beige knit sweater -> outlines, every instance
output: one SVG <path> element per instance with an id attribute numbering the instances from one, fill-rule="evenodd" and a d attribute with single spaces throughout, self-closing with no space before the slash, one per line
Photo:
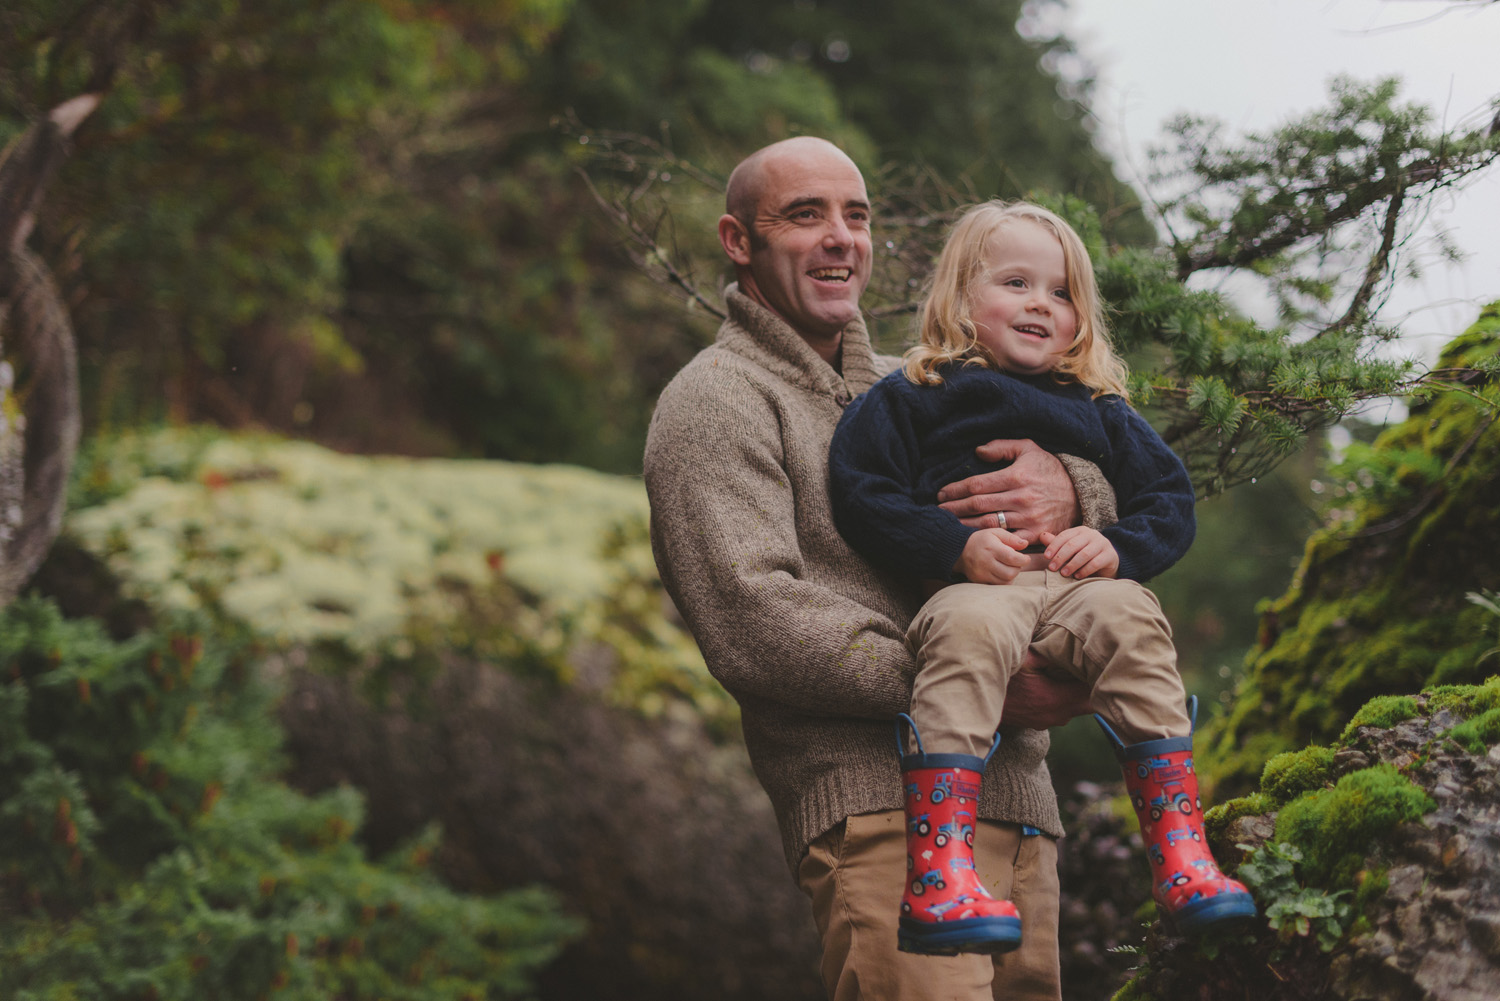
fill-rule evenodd
<path id="1" fill-rule="evenodd" d="M 665 585 L 696 638 L 711 672 L 740 703 L 748 754 L 779 820 L 787 860 L 794 872 L 809 842 L 850 815 L 902 806 L 894 716 L 908 709 L 914 666 L 903 632 L 922 599 L 913 586 L 876 571 L 846 545 L 833 524 L 827 493 L 827 452 L 844 405 L 896 365 L 897 359 L 874 355 L 862 322 L 845 328 L 839 373 L 778 317 L 730 286 L 725 296 L 729 314 L 714 345 L 699 353 L 661 394 L 650 428 L 643 467 L 651 504 L 653 549 Z M 985 776 L 980 816 L 1027 824 L 1060 836 L 1060 821 L 1044 758 L 1049 743 L 1046 732 L 1009 729 Z M 1091 498 L 1104 480 L 1092 466 Z"/>

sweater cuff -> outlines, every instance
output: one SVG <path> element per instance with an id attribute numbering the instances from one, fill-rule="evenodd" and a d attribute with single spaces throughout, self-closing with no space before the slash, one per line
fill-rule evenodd
<path id="1" fill-rule="evenodd" d="M 1072 482 L 1082 513 L 1082 525 L 1099 531 L 1113 524 L 1118 520 L 1114 490 L 1095 463 L 1072 455 L 1058 453 L 1057 457 L 1062 463 Z"/>

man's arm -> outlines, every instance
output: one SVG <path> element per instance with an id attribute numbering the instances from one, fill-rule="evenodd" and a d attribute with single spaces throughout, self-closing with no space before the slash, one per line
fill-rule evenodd
<path id="1" fill-rule="evenodd" d="M 1004 527 L 1033 543 L 1044 533 L 1057 534 L 1079 523 L 1101 528 L 1115 521 L 1113 491 L 1095 464 L 1070 456 L 1058 456 L 1048 452 L 1028 440 L 994 440 L 976 449 L 976 455 L 985 462 L 1011 461 L 1004 469 L 979 474 L 944 487 L 938 494 L 940 506 L 959 517 L 964 524 L 974 528 L 1001 527 L 996 512 L 1005 514 Z"/>
<path id="2" fill-rule="evenodd" d="M 648 436 L 644 475 L 651 503 L 653 548 L 664 584 L 687 621 L 714 676 L 733 694 L 783 702 L 805 713 L 886 718 L 908 708 L 914 664 L 905 646 L 904 631 L 895 622 L 821 583 L 808 581 L 797 533 L 795 500 L 772 403 L 728 365 L 701 366 L 669 387 L 660 400 Z M 867 568 L 851 567 L 849 573 L 871 572 Z"/>
<path id="3" fill-rule="evenodd" d="M 1093 713 L 1089 686 L 1079 681 L 1059 679 L 1042 671 L 1044 664 L 1039 657 L 1028 652 L 1020 670 L 1013 673 L 1007 689 L 1001 725 L 1040 730 L 1063 725 L 1075 717 Z"/>

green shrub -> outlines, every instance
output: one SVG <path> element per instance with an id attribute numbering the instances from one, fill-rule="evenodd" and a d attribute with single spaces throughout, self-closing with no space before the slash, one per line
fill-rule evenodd
<path id="1" fill-rule="evenodd" d="M 1237 871 L 1237 875 L 1253 893 L 1269 926 L 1284 944 L 1295 937 L 1312 939 L 1323 952 L 1330 952 L 1344 936 L 1356 913 L 1350 901 L 1341 899 L 1349 895 L 1348 889 L 1332 892 L 1300 884 L 1295 877 L 1295 869 L 1304 856 L 1294 844 L 1268 843 L 1256 849 Z"/>
<path id="2" fill-rule="evenodd" d="M 433 830 L 384 861 L 370 861 L 353 839 L 361 823 L 362 800 L 347 788 L 308 798 L 276 781 L 279 732 L 266 688 L 250 681 L 242 645 L 205 638 L 190 620 L 117 644 L 91 620 L 66 621 L 49 602 L 27 598 L 0 612 L 0 997 L 11 999 L 258 999 L 389 998 L 413 1001 L 524 996 L 535 973 L 577 929 L 542 891 L 523 891 L 491 899 L 457 896 L 426 869 L 438 836 Z"/>

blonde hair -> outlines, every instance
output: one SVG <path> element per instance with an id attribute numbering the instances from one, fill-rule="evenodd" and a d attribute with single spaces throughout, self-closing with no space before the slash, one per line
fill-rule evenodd
<path id="1" fill-rule="evenodd" d="M 1031 203 L 992 200 L 969 209 L 956 223 L 940 255 L 918 317 L 920 342 L 905 353 L 903 370 L 908 380 L 920 385 L 937 385 L 943 381 L 939 368 L 952 363 L 997 368 L 994 356 L 978 341 L 970 291 L 986 272 L 986 250 L 994 234 L 1019 220 L 1029 221 L 1048 229 L 1062 245 L 1069 294 L 1077 316 L 1077 331 L 1072 345 L 1058 357 L 1053 373 L 1060 381 L 1081 383 L 1092 390 L 1094 396 L 1110 393 L 1129 399 L 1126 388 L 1127 366 L 1112 350 L 1103 316 L 1102 304 L 1087 250 L 1075 230 L 1057 214 Z"/>

